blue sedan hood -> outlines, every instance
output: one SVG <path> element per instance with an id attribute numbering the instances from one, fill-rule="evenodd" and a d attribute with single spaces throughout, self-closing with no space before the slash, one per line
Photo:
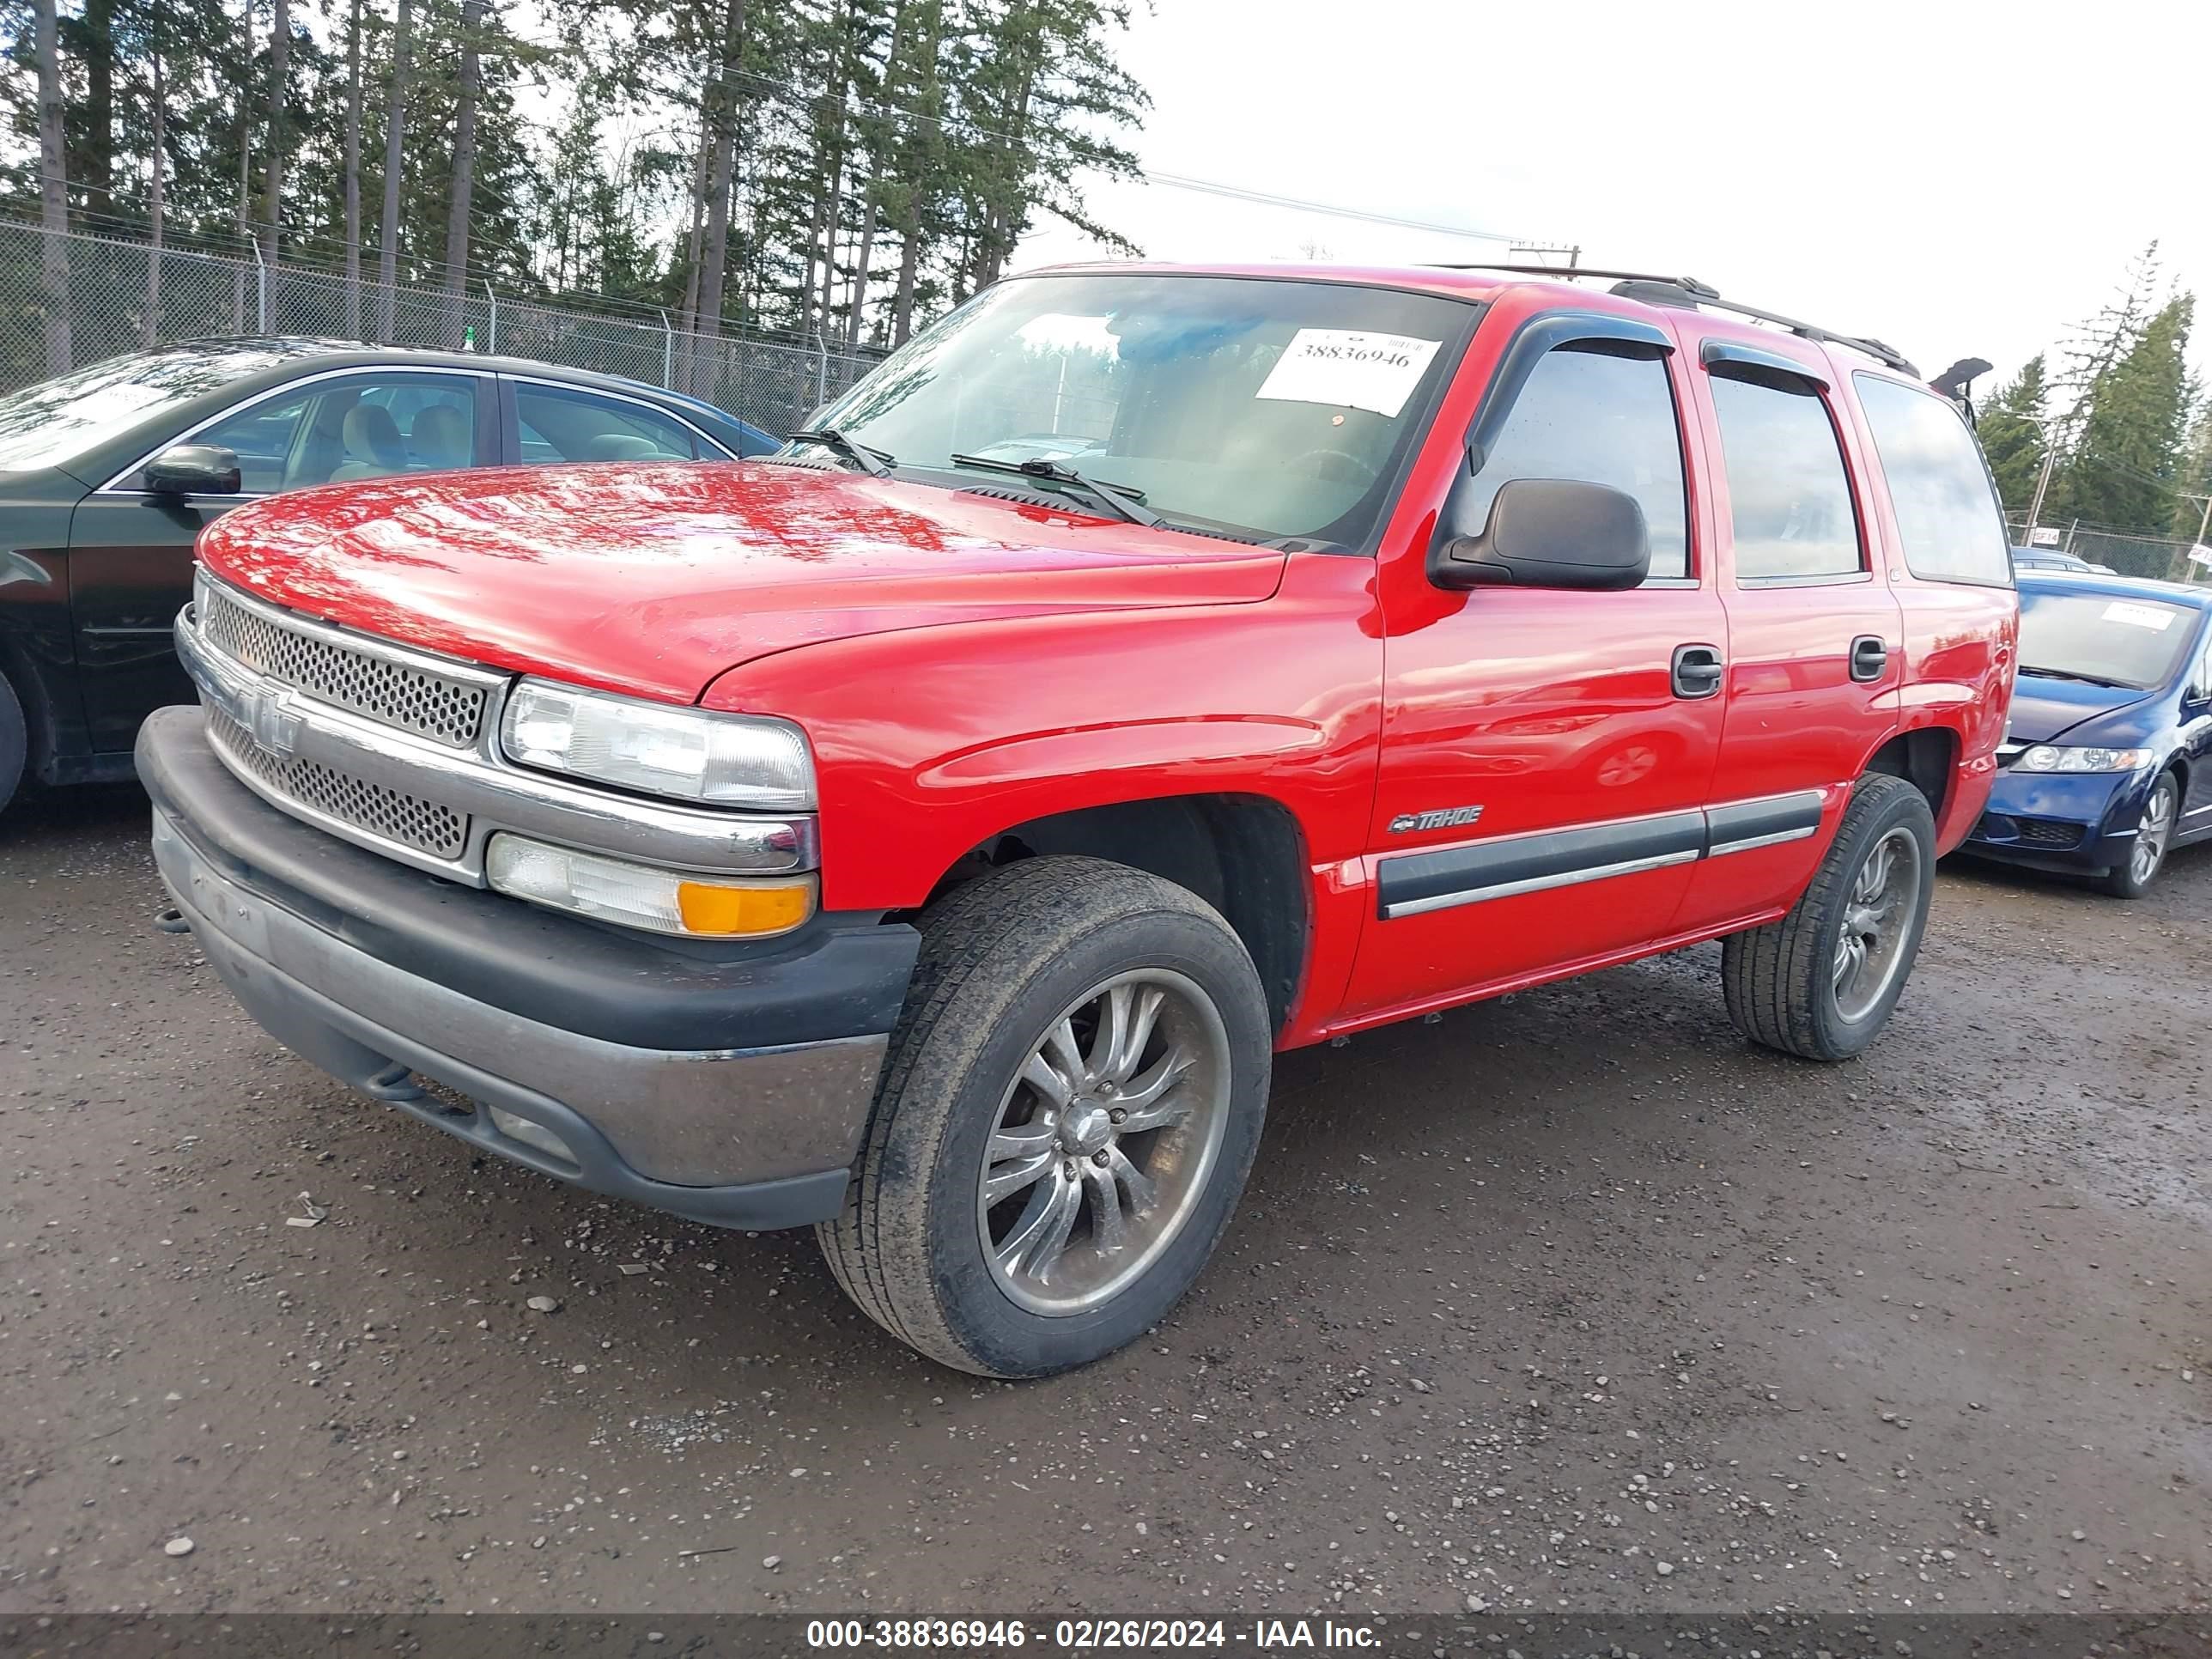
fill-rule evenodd
<path id="1" fill-rule="evenodd" d="M 2010 741 L 2035 744 L 2051 742 L 2081 725 L 2153 700 L 2154 694 L 2132 688 L 2118 688 L 2021 673 L 2015 684 L 2007 732 Z M 2116 739 L 2136 735 L 2132 731 L 2098 732 L 2099 737 Z"/>

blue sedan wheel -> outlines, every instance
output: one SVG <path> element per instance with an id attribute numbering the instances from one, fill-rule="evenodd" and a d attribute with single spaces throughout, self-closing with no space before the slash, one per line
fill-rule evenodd
<path id="1" fill-rule="evenodd" d="M 2180 794 L 2178 780 L 2169 772 L 2158 778 L 2144 809 L 2135 840 L 2125 861 L 2108 873 L 2103 879 L 2104 889 L 2115 896 L 2130 899 L 2141 896 L 2161 867 L 2178 819 Z"/>

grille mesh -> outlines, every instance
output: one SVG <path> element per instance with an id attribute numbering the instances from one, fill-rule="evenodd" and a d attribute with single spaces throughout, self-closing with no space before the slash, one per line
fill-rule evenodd
<path id="1" fill-rule="evenodd" d="M 253 670 L 383 723 L 459 748 L 473 745 L 482 723 L 486 694 L 477 687 L 286 629 L 234 602 L 213 586 L 202 585 L 197 610 L 202 629 L 215 648 Z"/>
<path id="2" fill-rule="evenodd" d="M 211 706 L 205 710 L 209 732 L 224 755 L 274 793 L 371 834 L 440 858 L 458 860 L 466 846 L 468 817 L 452 808 L 360 779 L 314 761 L 276 757 L 263 748 L 241 727 Z"/>
<path id="3" fill-rule="evenodd" d="M 2018 820 L 2020 837 L 2022 842 L 2029 844 L 2057 848 L 2073 848 L 2080 842 L 2083 826 L 2067 823 L 2022 818 Z"/>

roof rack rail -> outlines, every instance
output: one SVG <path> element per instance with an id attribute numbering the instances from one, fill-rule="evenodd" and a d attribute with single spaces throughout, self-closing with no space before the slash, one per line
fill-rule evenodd
<path id="1" fill-rule="evenodd" d="M 1690 277 L 1617 270 L 1506 264 L 1465 263 L 1436 264 L 1436 269 L 1497 271 L 1561 279 L 1591 277 L 1614 281 L 1613 293 L 1653 303 L 1710 307 L 1774 325 L 1814 343 L 1832 343 L 1856 349 L 1917 380 L 1921 378 L 1918 369 L 1898 350 L 1878 339 L 1834 331 L 1779 313 L 1724 299 L 1711 285 Z"/>

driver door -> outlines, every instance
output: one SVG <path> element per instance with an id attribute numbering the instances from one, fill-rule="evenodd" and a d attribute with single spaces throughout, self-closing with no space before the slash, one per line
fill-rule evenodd
<path id="1" fill-rule="evenodd" d="M 1611 485 L 1638 498 L 1652 538 L 1651 576 L 1633 591 L 1584 592 L 1497 586 L 1442 594 L 1415 568 L 1386 586 L 1385 706 L 1376 810 L 1370 830 L 1378 905 L 1366 922 L 1346 1010 L 1355 1020 L 1440 1006 L 1639 951 L 1669 933 L 1698 855 L 1722 726 L 1726 624 L 1685 459 L 1683 411 L 1690 405 L 1671 336 L 1651 325 L 1600 318 L 1607 331 L 1578 337 L 1577 319 L 1552 316 L 1526 323 L 1492 381 L 1493 389 L 1516 374 L 1515 351 L 1538 350 L 1498 427 L 1486 407 L 1477 423 L 1486 495 L 1512 478 L 1575 479 Z M 1704 666 L 1682 676 L 1686 652 Z"/>

